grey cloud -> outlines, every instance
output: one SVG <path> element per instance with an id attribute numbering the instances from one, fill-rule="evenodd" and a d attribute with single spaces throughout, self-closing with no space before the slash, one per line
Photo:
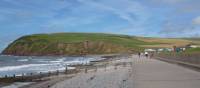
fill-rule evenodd
<path id="1" fill-rule="evenodd" d="M 165 22 L 162 27 L 161 31 L 159 33 L 164 36 L 167 37 L 187 37 L 191 36 L 196 35 L 199 33 L 195 32 L 199 30 L 192 24 L 183 23 L 179 23 Z"/>
<path id="2" fill-rule="evenodd" d="M 192 20 L 192 23 L 195 25 L 200 25 L 200 16 L 197 17 Z"/>
<path id="3" fill-rule="evenodd" d="M 200 4 L 199 6 L 200 2 L 200 0 L 146 0 L 144 1 L 148 1 L 148 2 L 153 4 L 153 6 L 160 6 L 158 7 L 166 6 L 177 10 L 175 11 L 178 12 L 185 13 L 198 12 L 200 8 Z"/>
<path id="4" fill-rule="evenodd" d="M 177 4 L 188 1 L 186 0 L 149 0 L 155 2 L 155 3 L 159 3 L 172 4 Z"/>

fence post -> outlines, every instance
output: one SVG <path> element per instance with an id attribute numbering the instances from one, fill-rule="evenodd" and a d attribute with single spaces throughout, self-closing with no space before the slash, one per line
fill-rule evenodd
<path id="1" fill-rule="evenodd" d="M 114 69 L 117 70 L 118 68 L 118 64 L 113 65 L 115 66 Z"/>
<path id="2" fill-rule="evenodd" d="M 107 64 L 105 64 L 105 72 L 107 69 L 106 70 Z"/>
<path id="3" fill-rule="evenodd" d="M 123 67 L 126 67 L 126 63 L 124 61 L 123 63 Z"/>
<path id="4" fill-rule="evenodd" d="M 33 81 L 33 73 L 30 73 L 30 81 Z"/>
<path id="5" fill-rule="evenodd" d="M 68 72 L 68 67 L 66 66 L 65 71 L 66 75 Z"/>
<path id="6" fill-rule="evenodd" d="M 40 72 L 39 74 L 39 78 L 41 81 L 42 76 L 42 72 Z"/>
<path id="7" fill-rule="evenodd" d="M 87 66 L 85 69 L 85 73 L 89 72 L 88 71 Z"/>
<path id="8" fill-rule="evenodd" d="M 49 77 L 51 75 L 51 71 L 49 71 L 48 74 Z"/>
<path id="9" fill-rule="evenodd" d="M 24 77 L 24 73 L 22 73 L 22 78 L 21 76 L 22 80 L 23 82 Z"/>
<path id="10" fill-rule="evenodd" d="M 8 78 L 7 74 L 6 76 L 5 74 L 5 78 Z"/>
<path id="11" fill-rule="evenodd" d="M 133 62 L 130 62 L 130 66 L 132 67 L 133 66 Z"/>
<path id="12" fill-rule="evenodd" d="M 97 65 L 95 68 L 95 72 L 97 72 Z"/>
<path id="13" fill-rule="evenodd" d="M 58 69 L 56 75 L 59 75 L 59 71 Z"/>
<path id="14" fill-rule="evenodd" d="M 39 75 L 42 76 L 42 72 L 40 72 Z"/>
<path id="15" fill-rule="evenodd" d="M 15 76 L 17 75 L 13 74 L 13 78 L 17 77 Z"/>

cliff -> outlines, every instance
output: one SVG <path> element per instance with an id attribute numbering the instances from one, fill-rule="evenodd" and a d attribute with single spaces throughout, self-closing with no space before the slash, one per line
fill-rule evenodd
<path id="1" fill-rule="evenodd" d="M 2 53 L 2 54 L 7 55 L 27 56 L 38 56 L 57 55 L 74 55 L 93 54 L 101 54 L 120 53 L 128 53 L 138 51 L 142 48 L 137 45 L 146 44 L 150 44 L 139 40 L 136 38 L 132 36 L 122 35 L 106 34 L 100 33 L 55 33 L 53 34 L 37 34 L 24 36 L 16 40 L 7 47 Z"/>

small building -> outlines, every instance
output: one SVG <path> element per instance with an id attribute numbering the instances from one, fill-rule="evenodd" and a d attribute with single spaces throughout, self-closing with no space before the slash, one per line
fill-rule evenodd
<path id="1" fill-rule="evenodd" d="M 146 49 L 143 51 L 148 52 L 156 52 L 156 50 L 154 49 Z"/>
<path id="2" fill-rule="evenodd" d="M 191 45 L 190 48 L 198 48 L 198 46 L 196 45 Z"/>
<path id="3" fill-rule="evenodd" d="M 171 48 L 164 48 L 164 51 L 168 52 L 172 52 L 174 50 Z"/>
<path id="4" fill-rule="evenodd" d="M 156 50 L 158 51 L 156 52 L 172 52 L 174 50 L 170 48 L 160 48 Z"/>
<path id="5" fill-rule="evenodd" d="M 189 44 L 185 46 L 187 47 L 185 48 L 199 48 L 200 46 L 199 45 Z"/>
<path id="6" fill-rule="evenodd" d="M 162 48 L 156 50 L 159 52 L 163 52 L 165 50 Z"/>

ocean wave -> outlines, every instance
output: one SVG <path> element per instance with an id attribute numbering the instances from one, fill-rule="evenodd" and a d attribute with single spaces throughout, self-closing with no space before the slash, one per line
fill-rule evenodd
<path id="1" fill-rule="evenodd" d="M 75 61 L 71 61 L 63 62 L 67 65 L 72 65 L 85 64 L 89 64 L 91 62 L 88 60 L 81 61 L 77 60 L 73 60 Z"/>
<path id="2" fill-rule="evenodd" d="M 28 59 L 21 59 L 16 61 L 23 62 L 29 61 L 29 59 Z"/>
<path id="3" fill-rule="evenodd" d="M 55 58 L 42 58 L 34 59 L 31 57 L 25 57 L 21 58 L 22 57 L 15 59 L 17 63 L 16 64 L 14 63 L 10 66 L 7 65 L 0 67 L 0 77 L 6 75 L 10 75 L 12 76 L 14 74 L 19 75 L 23 74 L 22 73 L 26 75 L 27 72 L 27 74 L 29 73 L 33 73 L 44 72 L 44 73 L 46 72 L 59 70 L 60 71 L 64 71 L 66 68 L 66 66 L 69 66 L 67 67 L 70 71 L 70 69 L 77 69 L 74 67 L 70 67 L 70 65 L 77 65 L 81 64 L 85 65 L 90 63 L 90 61 L 97 60 L 98 60 L 98 58 L 84 57 L 74 57 L 76 58 L 68 57 L 70 58 L 66 57 L 62 57 L 54 59 Z M 19 64 L 23 64 L 24 65 L 19 65 Z M 12 58 L 11 60 L 13 60 Z M 14 65 L 16 66 L 13 66 Z"/>
<path id="4" fill-rule="evenodd" d="M 53 61 L 48 61 L 51 63 L 60 63 L 65 61 L 67 59 L 65 58 L 61 58 Z"/>
<path id="5" fill-rule="evenodd" d="M 40 66 L 49 65 L 47 64 L 26 64 L 26 65 L 12 66 L 0 67 L 0 71 L 4 71 L 15 70 L 29 67 Z"/>

